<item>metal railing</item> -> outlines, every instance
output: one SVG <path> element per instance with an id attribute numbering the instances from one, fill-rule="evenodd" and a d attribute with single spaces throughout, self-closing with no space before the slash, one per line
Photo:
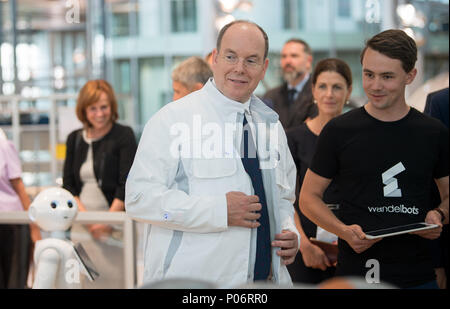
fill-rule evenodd
<path id="1" fill-rule="evenodd" d="M 136 287 L 136 262 L 135 247 L 136 249 L 135 240 L 135 222 L 123 212 L 113 212 L 91 211 L 86 212 L 79 212 L 74 222 L 74 223 L 85 224 L 101 223 L 104 224 L 123 224 L 123 234 L 124 274 L 124 285 L 126 289 L 131 289 Z M 0 224 L 29 224 L 31 221 L 28 216 L 28 212 L 24 211 L 20 211 L 16 212 L 0 212 Z"/>

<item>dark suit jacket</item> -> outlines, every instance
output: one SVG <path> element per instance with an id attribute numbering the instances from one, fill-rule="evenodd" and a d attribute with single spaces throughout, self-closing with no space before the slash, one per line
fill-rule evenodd
<path id="1" fill-rule="evenodd" d="M 445 88 L 435 92 L 430 93 L 427 97 L 426 102 L 424 113 L 429 115 L 442 121 L 448 128 L 449 126 L 449 88 Z"/>
<path id="2" fill-rule="evenodd" d="M 316 104 L 313 103 L 311 77 L 304 86 L 301 92 L 293 104 L 289 107 L 288 100 L 288 87 L 286 82 L 282 86 L 269 90 L 263 97 L 263 101 L 276 112 L 278 113 L 279 119 L 285 130 L 301 125 L 308 117 L 314 118 L 318 112 Z"/>
<path id="3" fill-rule="evenodd" d="M 427 97 L 424 113 L 440 120 L 448 129 L 449 125 L 449 88 L 443 88 L 445 89 L 430 93 Z M 439 268 L 444 267 L 448 279 L 450 277 L 449 264 L 449 233 L 448 226 L 444 226 L 440 238 L 432 241 L 433 259 L 434 268 Z M 440 194 L 434 180 L 431 185 L 432 186 L 431 199 L 431 207 L 438 207 L 441 202 Z"/>

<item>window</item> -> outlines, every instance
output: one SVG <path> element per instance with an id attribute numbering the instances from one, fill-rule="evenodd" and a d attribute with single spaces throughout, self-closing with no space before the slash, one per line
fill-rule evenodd
<path id="1" fill-rule="evenodd" d="M 303 28 L 304 24 L 304 0 L 283 0 L 283 29 L 288 30 L 299 30 Z"/>
<path id="2" fill-rule="evenodd" d="M 135 0 L 128 3 L 122 1 L 115 3 L 111 4 L 111 11 L 112 19 L 111 17 L 112 35 L 113 37 L 130 36 L 137 35 L 139 19 L 138 18 L 138 8 L 137 4 Z"/>
<path id="3" fill-rule="evenodd" d="M 171 20 L 171 32 L 175 33 L 184 32 L 197 32 L 197 11 L 196 0 L 171 0 L 170 4 Z"/>
<path id="4" fill-rule="evenodd" d="M 127 13 L 115 13 L 113 14 L 112 23 L 112 28 L 113 32 L 112 35 L 116 37 L 121 36 L 127 36 L 130 34 L 129 27 L 129 14 Z"/>
<path id="5" fill-rule="evenodd" d="M 131 94 L 131 65 L 130 60 L 118 60 L 114 62 L 114 88 L 116 93 L 118 106 L 118 110 L 120 119 L 129 119 L 133 116 L 129 114 L 133 112 L 128 105 L 133 103 L 129 101 L 129 97 Z"/>
<path id="6" fill-rule="evenodd" d="M 350 18 L 351 16 L 351 0 L 339 0 L 338 3 L 338 16 L 342 18 Z"/>

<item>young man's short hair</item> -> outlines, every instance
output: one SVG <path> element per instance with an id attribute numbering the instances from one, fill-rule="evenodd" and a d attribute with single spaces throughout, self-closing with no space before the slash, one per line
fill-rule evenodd
<path id="1" fill-rule="evenodd" d="M 369 48 L 378 52 L 390 58 L 400 60 L 403 68 L 406 73 L 410 72 L 414 69 L 417 58 L 417 47 L 415 41 L 403 31 L 391 29 L 392 30 L 387 30 L 376 35 L 367 41 L 364 49 L 361 55 L 361 63 L 363 62 L 364 56 L 367 49 Z"/>

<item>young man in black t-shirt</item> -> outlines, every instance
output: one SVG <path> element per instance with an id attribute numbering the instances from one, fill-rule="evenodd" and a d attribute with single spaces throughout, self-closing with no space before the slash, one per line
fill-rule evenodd
<path id="1" fill-rule="evenodd" d="M 300 196 L 301 210 L 317 225 L 339 236 L 339 255 L 336 276 L 363 276 L 370 282 L 380 281 L 390 283 L 402 288 L 437 288 L 428 239 L 439 238 L 443 224 L 448 224 L 449 167 L 448 162 L 448 129 L 437 121 L 408 106 L 405 100 L 405 87 L 413 82 L 417 72 L 414 67 L 417 59 L 416 43 L 401 30 L 387 30 L 369 40 L 361 56 L 363 71 L 363 87 L 369 99 L 368 104 L 334 119 L 327 124 L 320 135 L 312 163 L 305 177 Z M 365 231 L 424 221 L 441 226 L 435 229 L 373 240 L 365 239 Z M 322 194 L 333 178 L 336 182 L 342 195 L 339 218 L 335 217 L 322 201 Z M 436 210 L 430 204 L 430 182 L 434 179 L 439 189 L 443 201 Z"/>

